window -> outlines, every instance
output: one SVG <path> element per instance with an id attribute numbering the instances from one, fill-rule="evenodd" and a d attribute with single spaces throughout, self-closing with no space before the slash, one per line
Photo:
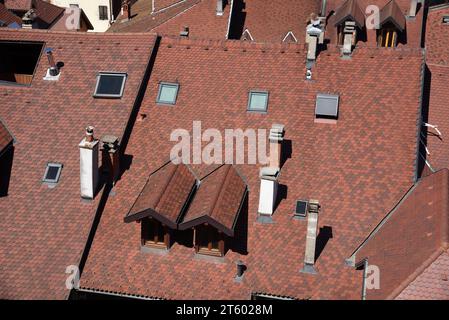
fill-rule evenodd
<path id="1" fill-rule="evenodd" d="M 160 83 L 159 90 L 157 98 L 157 103 L 175 105 L 176 103 L 179 88 L 179 84 L 173 83 L 167 83 L 163 82 L 165 83 Z"/>
<path id="2" fill-rule="evenodd" d="M 53 184 L 58 183 L 63 165 L 59 163 L 48 163 L 45 172 L 44 176 L 43 181 L 44 182 Z"/>
<path id="3" fill-rule="evenodd" d="M 442 24 L 449 25 L 449 16 L 443 16 L 442 22 L 444 23 Z"/>
<path id="4" fill-rule="evenodd" d="M 302 200 L 298 200 L 296 204 L 296 207 L 294 216 L 296 217 L 303 218 L 307 216 L 307 213 L 308 201 Z"/>
<path id="5" fill-rule="evenodd" d="M 106 6 L 99 6 L 99 19 L 102 20 L 108 20 L 108 7 Z"/>
<path id="6" fill-rule="evenodd" d="M 154 219 L 150 218 L 146 218 L 142 220 L 142 245 L 155 248 L 164 249 L 168 248 L 169 240 L 169 235 L 167 229 L 158 221 Z"/>
<path id="7" fill-rule="evenodd" d="M 43 43 L 30 42 L 0 41 L 0 82 L 19 85 L 30 85 L 32 81 L 43 47 Z"/>
<path id="8" fill-rule="evenodd" d="M 397 31 L 393 28 L 384 28 L 379 31 L 378 38 L 378 45 L 382 47 L 396 47 L 397 43 L 397 36 L 398 38 Z"/>
<path id="9" fill-rule="evenodd" d="M 199 227 L 195 229 L 196 247 L 197 253 L 209 255 L 220 256 L 224 255 L 224 241 L 221 234 L 214 227 L 204 225 Z"/>
<path id="10" fill-rule="evenodd" d="M 268 92 L 264 91 L 250 91 L 249 96 L 248 107 L 248 111 L 265 112 L 267 111 L 268 101 L 268 96 L 269 96 Z"/>
<path id="11" fill-rule="evenodd" d="M 315 114 L 316 118 L 329 119 L 338 119 L 339 103 L 339 95 L 323 94 L 317 94 L 316 103 Z"/>
<path id="12" fill-rule="evenodd" d="M 125 84 L 127 75 L 123 73 L 101 73 L 97 75 L 97 82 L 95 90 L 94 97 L 111 98 L 121 98 L 123 94 Z"/>

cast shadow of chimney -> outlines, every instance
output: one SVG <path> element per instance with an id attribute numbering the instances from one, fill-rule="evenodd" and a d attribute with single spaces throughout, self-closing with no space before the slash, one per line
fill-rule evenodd
<path id="1" fill-rule="evenodd" d="M 417 178 L 424 176 L 431 172 L 426 172 L 427 164 L 426 166 L 427 153 L 425 147 L 428 143 L 429 135 L 433 139 L 441 139 L 441 137 L 432 132 L 428 132 L 427 127 L 421 127 L 420 137 L 419 152 L 417 168 Z M 429 113 L 430 94 L 432 77 L 432 74 L 426 64 L 424 72 L 424 81 L 422 101 L 422 108 L 421 112 L 422 122 L 428 123 Z"/>
<path id="2" fill-rule="evenodd" d="M 119 174 L 117 178 L 117 181 L 121 180 L 122 175 L 127 171 L 130 170 L 132 163 L 133 159 L 133 155 L 124 154 L 121 156 L 120 163 L 120 169 Z"/>
<path id="3" fill-rule="evenodd" d="M 316 240 L 315 263 L 317 261 L 328 242 L 329 240 L 333 238 L 332 227 L 328 226 L 324 226 L 320 228 L 319 233 Z"/>
<path id="4" fill-rule="evenodd" d="M 285 164 L 287 160 L 292 158 L 292 140 L 284 140 L 282 144 L 281 159 L 280 167 L 282 168 L 284 164 Z"/>
<path id="5" fill-rule="evenodd" d="M 14 146 L 10 146 L 0 157 L 0 198 L 2 197 L 6 197 L 8 194 L 10 182 L 12 168 L 14 155 Z"/>
<path id="6" fill-rule="evenodd" d="M 288 188 L 287 185 L 281 184 L 279 184 L 278 187 L 277 195 L 276 200 L 274 207 L 274 211 L 275 213 L 280 204 L 283 200 L 287 199 L 288 192 Z"/>
<path id="7" fill-rule="evenodd" d="M 231 39 L 237 40 L 241 39 L 241 37 L 244 31 L 245 22 L 246 18 L 246 12 L 244 12 L 245 6 L 245 4 L 243 0 L 234 0 L 233 9 L 230 25 L 228 38 Z"/>
<path id="8" fill-rule="evenodd" d="M 248 207 L 248 193 L 245 198 L 238 218 L 235 225 L 234 233 L 234 237 L 230 239 L 226 248 L 226 252 L 228 249 L 234 252 L 244 255 L 248 255 Z"/>

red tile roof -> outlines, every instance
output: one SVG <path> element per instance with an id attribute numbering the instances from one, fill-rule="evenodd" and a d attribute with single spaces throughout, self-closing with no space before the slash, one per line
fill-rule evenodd
<path id="1" fill-rule="evenodd" d="M 0 120 L 0 155 L 2 154 L 6 147 L 12 143 L 13 139 L 13 138 L 7 129 Z"/>
<path id="2" fill-rule="evenodd" d="M 25 11 L 29 11 L 27 10 L 31 9 L 33 0 L 4 0 L 4 3 L 7 8 L 11 10 Z"/>
<path id="3" fill-rule="evenodd" d="M 412 282 L 400 293 L 396 299 L 401 300 L 449 300 L 449 251 L 445 251 Z"/>
<path id="4" fill-rule="evenodd" d="M 155 36 L 148 34 L 116 34 L 60 33 L 36 30 L 28 31 L 0 30 L 0 40 L 42 41 L 45 47 L 53 47 L 55 59 L 64 63 L 59 81 L 43 81 L 49 63 L 44 55 L 40 58 L 31 86 L 25 87 L 0 85 L 0 115 L 17 139 L 14 156 L 8 196 L 0 198 L 0 210 L 2 217 L 0 224 L 2 245 L 0 251 L 1 270 L 0 275 L 0 298 L 5 299 L 66 299 L 70 291 L 65 288 L 66 266 L 79 264 L 91 227 L 101 193 L 91 202 L 81 201 L 79 173 L 79 143 L 84 135 L 84 128 L 88 125 L 95 125 L 95 135 L 99 137 L 110 134 L 122 137 L 135 101 L 152 52 Z M 123 98 L 119 100 L 92 98 L 98 71 L 109 71 L 128 72 Z M 56 187 L 51 189 L 41 182 L 48 161 L 59 162 L 63 164 L 60 180 Z"/>
<path id="5" fill-rule="evenodd" d="M 8 25 L 14 22 L 18 23 L 20 26 L 22 22 L 22 19 L 19 17 L 10 12 L 4 5 L 5 4 L 0 3 L 0 20 L 4 22 Z"/>
<path id="6" fill-rule="evenodd" d="M 33 7 L 37 16 L 37 18 L 41 20 L 48 25 L 51 25 L 56 22 L 56 20 L 62 17 L 65 11 L 65 8 L 62 8 L 49 3 L 42 0 L 33 0 Z"/>
<path id="7" fill-rule="evenodd" d="M 360 299 L 363 274 L 345 265 L 344 261 L 396 204 L 414 182 L 421 76 L 423 58 L 420 50 L 404 49 L 385 50 L 364 48 L 355 51 L 351 60 L 341 60 L 338 51 L 331 50 L 320 54 L 313 72 L 313 81 L 306 81 L 304 59 L 306 54 L 301 45 L 267 45 L 229 41 L 197 41 L 162 38 L 141 111 L 149 116 L 134 127 L 126 153 L 134 156 L 132 170 L 126 171 L 116 189 L 116 196 L 109 198 L 99 224 L 81 279 L 81 286 L 89 289 L 157 297 L 185 299 L 248 299 L 252 291 L 299 298 Z M 201 120 L 203 129 L 216 128 L 222 132 L 227 128 L 270 128 L 273 123 L 285 124 L 286 142 L 291 154 L 282 167 L 280 179 L 286 198 L 280 202 L 273 217 L 274 224 L 261 224 L 256 221 L 260 182 L 258 165 L 236 165 L 249 187 L 247 209 L 240 216 L 234 240 L 222 263 L 211 263 L 195 258 L 193 249 L 176 244 L 163 256 L 140 252 L 140 224 L 123 224 L 123 217 L 129 210 L 145 184 L 149 173 L 167 158 L 173 145 L 170 141 L 171 130 L 182 128 L 191 131 L 193 120 Z M 317 275 L 300 273 L 303 263 L 307 224 L 303 221 L 291 219 L 297 199 L 319 199 L 321 205 L 319 229 L 331 228 L 333 236 L 321 251 L 316 263 Z M 338 93 L 340 97 L 340 114 L 336 125 L 314 123 L 315 98 L 318 92 Z M 246 113 L 248 91 L 255 88 L 269 90 L 270 98 L 267 114 Z M 159 81 L 179 81 L 180 89 L 176 106 L 171 107 L 156 105 Z M 238 258 L 246 264 L 247 270 L 241 283 L 233 282 L 236 271 L 235 262 Z"/>
<path id="8" fill-rule="evenodd" d="M 449 97 L 449 93 L 447 89 L 447 83 L 449 83 L 449 54 L 447 49 L 449 46 L 449 38 L 447 34 L 449 31 L 449 26 L 442 24 L 443 16 L 449 15 L 449 6 L 446 5 L 429 10 L 427 21 L 426 45 L 427 53 L 427 63 L 430 72 L 428 76 L 428 84 L 430 91 L 428 122 L 433 125 L 437 125 L 439 130 L 442 134 L 440 137 L 435 130 L 431 128 L 427 128 L 427 146 L 430 153 L 428 160 L 430 164 L 434 169 L 449 168 L 449 110 L 448 105 Z"/>
<path id="9" fill-rule="evenodd" d="M 320 7 L 320 1 L 312 0 L 273 0 L 269 1 L 263 0 L 244 0 L 244 26 L 242 30 L 248 29 L 256 42 L 271 42 L 280 43 L 290 30 L 293 33 L 300 43 L 304 43 L 306 27 L 311 13 L 319 13 Z"/>

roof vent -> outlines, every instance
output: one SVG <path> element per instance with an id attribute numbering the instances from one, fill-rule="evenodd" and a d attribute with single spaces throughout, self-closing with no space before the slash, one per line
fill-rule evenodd
<path id="1" fill-rule="evenodd" d="M 304 266 L 301 272 L 306 273 L 316 274 L 316 271 L 314 267 L 315 261 L 316 240 L 317 236 L 318 222 L 318 214 L 320 207 L 320 203 L 316 200 L 310 200 L 308 206 L 308 220 L 306 241 L 306 245 L 304 261 Z"/>
<path id="2" fill-rule="evenodd" d="M 243 279 L 244 272 L 246 268 L 246 267 L 242 261 L 240 260 L 236 261 L 237 273 L 235 277 L 235 282 L 241 282 Z"/>
<path id="3" fill-rule="evenodd" d="M 59 68 L 55 61 L 53 54 L 53 50 L 52 48 L 48 48 L 45 50 L 49 64 L 49 68 L 47 70 L 46 76 L 42 79 L 49 81 L 55 81 L 59 80 L 60 72 Z"/>
<path id="4" fill-rule="evenodd" d="M 183 37 L 188 37 L 189 35 L 189 28 L 188 26 L 184 26 L 182 31 L 180 32 L 180 36 Z"/>
<path id="5" fill-rule="evenodd" d="M 223 16 L 224 12 L 224 0 L 215 0 L 217 1 L 216 14 L 218 16 Z"/>
<path id="6" fill-rule="evenodd" d="M 34 9 L 31 9 L 27 12 L 26 12 L 22 18 L 22 28 L 28 29 L 32 29 L 33 28 L 33 24 L 36 17 L 36 14 Z"/>

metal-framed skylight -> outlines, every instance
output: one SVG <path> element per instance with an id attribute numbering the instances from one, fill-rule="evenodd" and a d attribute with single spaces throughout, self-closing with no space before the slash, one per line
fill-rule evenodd
<path id="1" fill-rule="evenodd" d="M 157 99 L 157 103 L 161 104 L 165 104 L 174 105 L 176 104 L 179 88 L 179 84 L 177 83 L 161 82 L 159 86 L 159 89 Z"/>
<path id="2" fill-rule="evenodd" d="M 127 77 L 127 73 L 105 72 L 100 72 L 97 76 L 97 81 L 94 94 L 94 97 L 99 98 L 121 98 L 123 95 L 125 84 Z"/>
<path id="3" fill-rule="evenodd" d="M 61 173 L 63 166 L 61 163 L 47 163 L 45 173 L 43 178 L 43 182 L 47 183 L 54 184 L 58 183 Z"/>
<path id="4" fill-rule="evenodd" d="M 443 16 L 442 21 L 443 24 L 445 25 L 449 25 L 449 16 Z"/>
<path id="5" fill-rule="evenodd" d="M 307 215 L 308 201 L 306 200 L 298 200 L 296 203 L 295 211 L 294 216 L 296 217 L 305 218 Z"/>
<path id="6" fill-rule="evenodd" d="M 315 115 L 317 119 L 318 118 L 337 119 L 339 110 L 339 96 L 332 94 L 324 94 L 318 93 L 316 99 Z"/>
<path id="7" fill-rule="evenodd" d="M 267 112 L 269 94 L 268 91 L 260 91 L 252 90 L 249 92 L 248 105 L 247 109 L 248 111 L 259 112 Z"/>

